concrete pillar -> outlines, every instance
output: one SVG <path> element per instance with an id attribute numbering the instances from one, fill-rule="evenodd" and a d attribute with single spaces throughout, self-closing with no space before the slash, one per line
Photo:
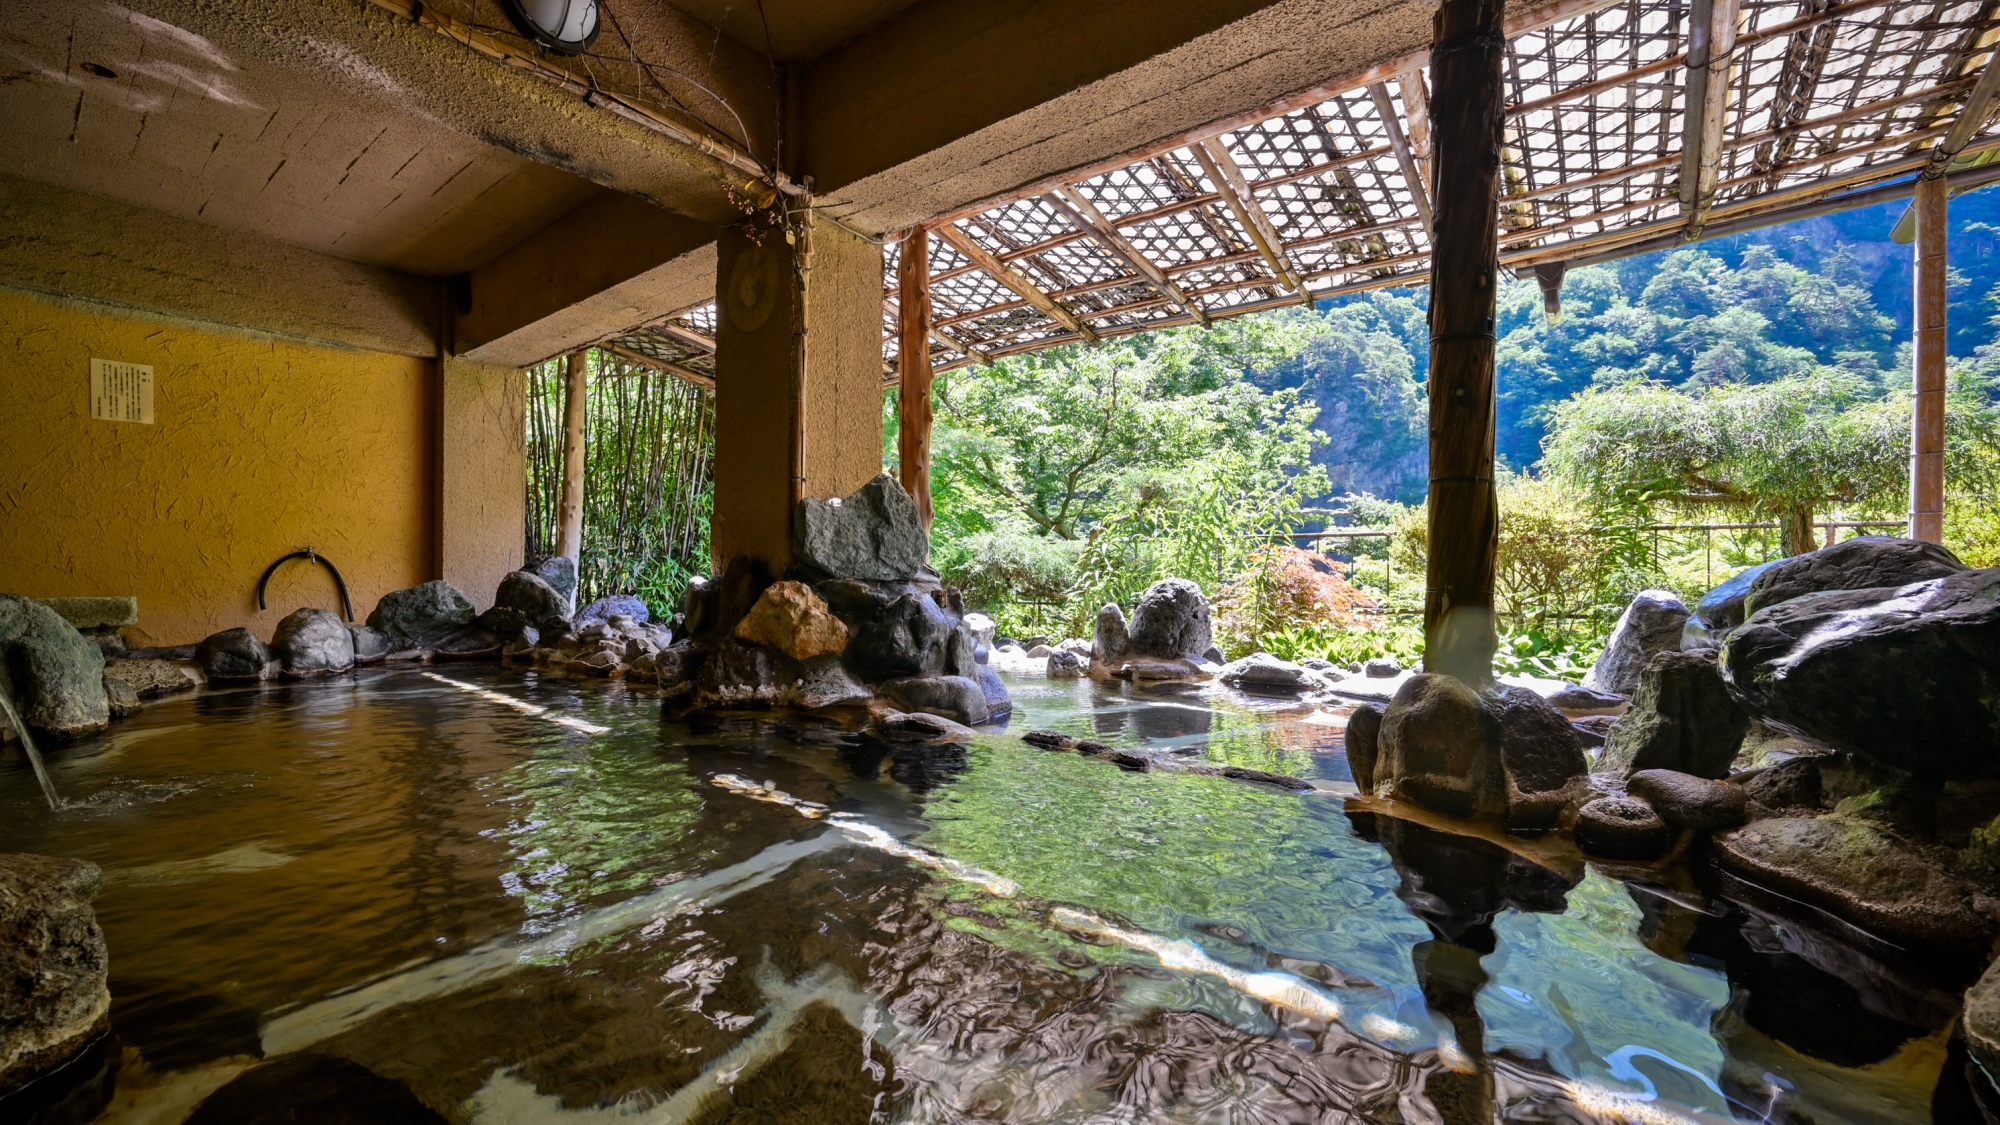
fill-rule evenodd
<path id="1" fill-rule="evenodd" d="M 1916 217 L 1915 247 L 1913 401 L 1909 534 L 1912 539 L 1941 542 L 1943 533 L 1947 322 L 1947 186 L 1943 176 L 1922 178 L 1917 183 L 1913 205 Z"/>
<path id="2" fill-rule="evenodd" d="M 761 242 L 750 239 L 740 227 L 724 228 L 718 244 L 715 495 L 712 529 L 713 574 L 745 569 L 763 579 L 780 577 L 791 562 L 790 523 L 799 498 L 846 496 L 882 471 L 883 409 L 882 248 L 808 212 L 795 226 L 795 242 L 788 242 L 781 230 L 761 227 Z"/>
<path id="3" fill-rule="evenodd" d="M 525 512 L 525 375 L 520 369 L 447 358 L 442 361 L 439 406 L 437 559 L 441 576 L 465 592 L 481 610 L 490 606 L 500 578 L 523 563 Z M 366 614 L 368 606 L 356 605 L 357 613 Z"/>

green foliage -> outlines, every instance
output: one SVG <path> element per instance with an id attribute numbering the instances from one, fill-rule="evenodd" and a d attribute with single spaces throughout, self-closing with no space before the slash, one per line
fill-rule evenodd
<path id="1" fill-rule="evenodd" d="M 1592 389 L 1554 408 L 1545 464 L 1559 477 L 1601 503 L 1647 513 L 1656 503 L 1682 510 L 1716 508 L 1748 518 L 1783 520 L 1787 554 L 1809 549 L 1814 514 L 1835 505 L 1871 511 L 1894 510 L 1901 502 L 1906 479 L 1908 408 L 1907 400 L 1868 401 L 1859 378 L 1830 368 L 1761 384 L 1709 386 L 1688 392 L 1645 380 Z"/>
<path id="2" fill-rule="evenodd" d="M 1375 601 L 1346 581 L 1344 565 L 1315 553 L 1288 546 L 1270 546 L 1254 552 L 1245 571 L 1219 588 L 1212 601 L 1215 642 L 1232 660 L 1260 649 L 1282 655 L 1273 645 L 1290 649 L 1313 637 L 1349 632 L 1364 626 L 1363 612 L 1377 607 Z"/>

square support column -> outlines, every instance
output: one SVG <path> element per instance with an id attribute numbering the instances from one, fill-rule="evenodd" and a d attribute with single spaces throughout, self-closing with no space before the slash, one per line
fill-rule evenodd
<path id="1" fill-rule="evenodd" d="M 525 374 L 518 368 L 476 363 L 449 356 L 440 362 L 439 436 L 437 454 L 437 564 L 440 576 L 462 589 L 481 610 L 489 607 L 501 577 L 522 565 L 526 503 Z M 357 612 L 365 614 L 368 607 L 356 606 Z"/>
<path id="2" fill-rule="evenodd" d="M 1939 543 L 1943 534 L 1946 403 L 1947 295 L 1947 185 L 1942 175 L 1918 179 L 1913 205 L 1916 218 L 1914 304 L 1913 395 L 1909 537 Z"/>
<path id="3" fill-rule="evenodd" d="M 753 585 L 781 576 L 791 562 L 791 520 L 800 498 L 846 496 L 883 471 L 882 250 L 872 243 L 806 211 L 793 225 L 797 243 L 787 243 L 782 229 L 762 228 L 761 244 L 737 227 L 724 228 L 718 243 L 715 496 L 712 523 L 713 574 L 745 570 L 758 578 Z"/>

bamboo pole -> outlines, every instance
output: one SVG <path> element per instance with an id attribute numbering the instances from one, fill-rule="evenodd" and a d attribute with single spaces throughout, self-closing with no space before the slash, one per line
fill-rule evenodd
<path id="1" fill-rule="evenodd" d="M 1926 176 L 1917 183 L 1915 195 L 1916 227 L 1915 330 L 1909 535 L 1914 539 L 1941 543 L 1943 530 L 1945 435 L 1948 186 L 1943 176 Z"/>
<path id="2" fill-rule="evenodd" d="M 587 352 L 579 351 L 567 357 L 565 376 L 565 411 L 562 489 L 559 516 L 557 555 L 580 561 L 584 507 L 584 492 L 586 461 L 586 432 Z"/>
<path id="3" fill-rule="evenodd" d="M 898 374 L 899 378 L 899 466 L 902 485 L 915 503 L 924 528 L 928 531 L 934 519 L 930 480 L 933 415 L 932 391 L 933 373 L 930 351 L 932 307 L 929 273 L 930 242 L 928 229 L 918 227 L 902 244 L 898 266 L 899 300 Z"/>
<path id="4" fill-rule="evenodd" d="M 1495 339 L 1500 155 L 1505 117 L 1502 78 L 1504 0 L 1444 0 L 1435 14 L 1431 69 L 1434 244 L 1431 276 L 1429 392 L 1430 468 L 1427 589 L 1425 610 L 1426 668 L 1479 686 L 1489 681 L 1496 643 L 1493 616 L 1498 514 L 1494 470 L 1496 434 Z"/>

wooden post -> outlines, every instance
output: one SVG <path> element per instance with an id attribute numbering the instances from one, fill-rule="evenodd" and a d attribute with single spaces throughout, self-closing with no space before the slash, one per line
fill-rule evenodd
<path id="1" fill-rule="evenodd" d="M 580 559 L 583 520 L 586 441 L 586 399 L 588 372 L 586 351 L 579 351 L 567 357 L 565 375 L 565 408 L 563 485 L 560 504 L 557 554 L 574 560 Z"/>
<path id="2" fill-rule="evenodd" d="M 1915 245 L 1913 404 L 1909 536 L 1914 539 L 1941 543 L 1943 533 L 1947 324 L 1947 183 L 1941 175 L 1920 178 L 1915 189 L 1916 240 Z"/>
<path id="3" fill-rule="evenodd" d="M 1431 61 L 1432 201 L 1434 232 L 1430 302 L 1428 559 L 1425 615 L 1426 669 L 1481 686 L 1490 681 L 1496 638 L 1493 615 L 1498 519 L 1494 469 L 1496 435 L 1495 334 L 1498 257 L 1498 209 L 1503 121 L 1504 0 L 1443 0 L 1435 15 Z"/>
<path id="4" fill-rule="evenodd" d="M 902 243 L 898 272 L 899 292 L 898 343 L 900 480 L 914 501 L 925 529 L 930 529 L 934 516 L 930 480 L 933 415 L 932 391 L 933 371 L 930 355 L 930 322 L 932 318 L 928 230 L 919 225 Z"/>

